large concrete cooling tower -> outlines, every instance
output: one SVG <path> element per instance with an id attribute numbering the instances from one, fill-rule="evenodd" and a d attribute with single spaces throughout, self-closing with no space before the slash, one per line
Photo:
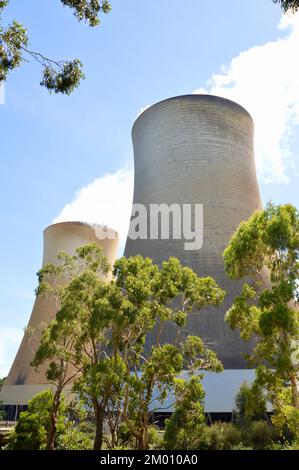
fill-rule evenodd
<path id="1" fill-rule="evenodd" d="M 1 398 L 5 405 L 24 405 L 37 393 L 46 388 L 44 371 L 41 367 L 37 374 L 30 365 L 38 346 L 41 334 L 46 325 L 54 318 L 57 312 L 57 307 L 53 298 L 49 297 L 37 297 L 32 312 L 28 325 L 29 332 L 25 334 L 1 393 Z M 101 226 L 94 225 L 78 222 L 62 222 L 47 227 L 44 232 L 44 243 L 43 266 L 50 263 L 57 264 L 57 255 L 61 250 L 71 255 L 75 253 L 76 248 L 86 244 L 94 243 L 99 246 L 111 265 L 113 265 L 116 258 L 118 246 L 118 236 L 116 232 L 110 231 L 110 233 L 115 235 L 115 239 L 109 238 L 102 239 L 98 236 L 101 230 Z"/>
<path id="2" fill-rule="evenodd" d="M 183 264 L 190 267 L 201 276 L 212 276 L 227 293 L 225 300 L 220 308 L 207 308 L 200 313 L 195 312 L 190 315 L 187 328 L 189 333 L 198 334 L 217 352 L 226 369 L 243 369 L 247 367 L 241 352 L 247 352 L 249 345 L 241 341 L 237 332 L 232 332 L 224 322 L 224 314 L 231 305 L 240 288 L 240 283 L 228 279 L 224 272 L 222 253 L 240 222 L 247 219 L 257 209 L 262 208 L 255 168 L 253 137 L 253 120 L 245 109 L 233 102 L 216 96 L 198 95 L 189 95 L 172 98 L 155 104 L 140 115 L 134 123 L 132 134 L 134 149 L 135 175 L 134 204 L 141 204 L 146 207 L 149 218 L 149 204 L 193 204 L 203 204 L 203 247 L 198 251 L 185 251 L 185 239 L 172 239 L 172 234 L 170 229 L 170 240 L 156 239 L 139 239 L 133 240 L 128 237 L 125 250 L 125 256 L 141 255 L 150 257 L 158 264 L 172 256 L 179 258 Z M 164 333 L 164 341 L 171 342 L 175 336 L 175 327 L 170 325 Z M 151 222 L 148 217 L 148 227 Z"/>

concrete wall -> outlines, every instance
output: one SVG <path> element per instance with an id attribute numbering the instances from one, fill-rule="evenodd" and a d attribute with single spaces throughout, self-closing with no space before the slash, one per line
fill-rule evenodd
<path id="1" fill-rule="evenodd" d="M 30 364 L 33 359 L 39 343 L 42 331 L 50 322 L 55 316 L 57 312 L 57 306 L 52 297 L 37 297 L 32 312 L 28 325 L 29 333 L 25 334 L 1 393 L 1 398 L 5 404 L 13 404 L 17 397 L 20 404 L 27 404 L 28 396 L 36 390 L 40 390 L 41 385 L 47 389 L 43 367 L 37 373 L 33 370 Z M 93 243 L 99 246 L 111 265 L 113 265 L 116 258 L 118 246 L 118 236 L 115 231 L 115 239 L 106 239 L 102 240 L 98 238 L 97 233 L 98 226 L 93 226 L 88 224 L 77 222 L 64 222 L 49 226 L 44 232 L 44 242 L 43 265 L 50 263 L 57 264 L 57 255 L 59 251 L 64 251 L 72 255 L 78 247 L 86 244 Z M 33 334 L 29 330 L 33 330 Z"/>
<path id="2" fill-rule="evenodd" d="M 205 393 L 204 404 L 205 402 L 205 411 L 211 413 L 231 413 L 236 407 L 235 398 L 241 386 L 246 381 L 250 385 L 254 380 L 255 376 L 255 371 L 251 369 L 241 370 L 230 370 L 226 369 L 220 374 L 216 374 L 212 372 L 207 372 L 201 371 L 197 373 L 201 373 L 204 372 L 202 383 Z M 167 410 L 167 412 L 174 412 L 174 406 L 175 398 L 172 392 L 168 394 L 166 399 L 163 403 L 159 402 L 157 396 L 159 396 L 158 390 L 155 389 L 153 396 L 154 398 L 151 404 L 151 409 L 156 411 L 157 414 L 160 411 Z M 190 379 L 190 375 L 186 372 L 179 376 L 187 380 Z"/>
<path id="3" fill-rule="evenodd" d="M 240 222 L 247 219 L 255 210 L 262 208 L 255 167 L 253 138 L 254 128 L 252 119 L 248 112 L 236 103 L 218 97 L 202 95 L 189 95 L 169 99 L 154 105 L 141 114 L 134 123 L 132 134 L 134 150 L 135 174 L 134 203 L 144 204 L 148 208 L 150 204 L 204 204 L 204 222 L 203 245 L 201 251 L 184 251 L 184 240 L 126 240 L 125 257 L 140 254 L 151 258 L 158 264 L 172 256 L 179 258 L 183 264 L 189 266 L 201 276 L 213 276 L 228 295 L 220 308 L 207 308 L 200 312 L 195 312 L 190 315 L 186 333 L 199 334 L 211 348 L 217 352 L 227 369 L 241 369 L 247 366 L 242 357 L 242 352 L 248 351 L 249 346 L 241 341 L 238 334 L 231 331 L 224 323 L 224 314 L 231 305 L 240 288 L 240 284 L 228 279 L 224 272 L 222 253 Z M 168 342 L 173 341 L 175 334 L 175 327 L 170 325 L 164 333 L 163 339 Z M 148 343 L 148 347 L 152 340 L 150 336 Z"/>

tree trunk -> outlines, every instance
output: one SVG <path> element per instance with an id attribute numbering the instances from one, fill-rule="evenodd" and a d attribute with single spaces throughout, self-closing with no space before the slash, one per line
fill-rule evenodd
<path id="1" fill-rule="evenodd" d="M 291 382 L 292 396 L 293 402 L 293 406 L 298 409 L 299 409 L 299 397 L 298 393 L 297 382 L 295 374 L 291 374 L 290 380 Z"/>
<path id="2" fill-rule="evenodd" d="M 50 427 L 49 432 L 47 438 L 47 445 L 46 449 L 49 450 L 54 450 L 55 436 L 56 436 L 57 428 L 57 423 L 59 408 L 61 400 L 61 390 L 62 389 L 58 388 L 55 393 L 53 402 L 53 406 L 51 411 L 50 422 Z"/>
<path id="3" fill-rule="evenodd" d="M 143 437 L 140 439 L 138 439 L 138 447 L 137 445 L 138 450 L 148 450 L 148 438 L 147 440 L 143 434 Z"/>
<path id="4" fill-rule="evenodd" d="M 295 372 L 293 371 L 294 372 L 290 372 L 290 377 L 289 375 L 291 386 L 292 396 L 293 406 L 297 409 L 299 409 L 299 395 L 297 385 L 297 378 Z M 290 341 L 289 336 L 287 332 L 283 331 L 282 334 L 282 338 L 287 348 L 289 349 L 290 343 Z"/>
<path id="5" fill-rule="evenodd" d="M 141 438 L 138 439 L 138 450 L 148 450 L 148 446 L 149 444 L 148 439 L 149 441 L 148 434 L 148 424 L 145 424 L 145 426 L 142 432 L 142 434 Z"/>
<path id="6" fill-rule="evenodd" d="M 138 447 L 137 445 L 138 450 L 147 450 L 147 447 L 145 443 L 144 439 L 140 439 L 139 441 L 138 439 Z"/>
<path id="7" fill-rule="evenodd" d="M 94 450 L 101 450 L 103 441 L 103 433 L 104 413 L 104 408 L 98 405 L 99 404 L 94 404 L 94 408 L 96 421 L 96 434 L 94 442 Z"/>
<path id="8" fill-rule="evenodd" d="M 110 430 L 111 434 L 111 448 L 114 449 L 117 443 L 116 440 L 117 442 L 116 436 L 116 432 L 115 428 L 114 428 Z"/>

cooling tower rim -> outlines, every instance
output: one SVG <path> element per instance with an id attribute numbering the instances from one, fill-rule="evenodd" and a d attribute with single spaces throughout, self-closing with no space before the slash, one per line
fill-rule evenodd
<path id="1" fill-rule="evenodd" d="M 115 238 L 118 239 L 119 235 L 117 231 L 108 226 L 104 224 L 91 223 L 80 221 L 61 221 L 63 222 L 58 222 L 48 225 L 44 230 L 44 234 L 49 230 L 65 226 L 77 226 L 86 227 L 90 228 L 94 230 L 96 229 L 100 229 L 104 228 L 106 230 L 110 230 L 115 233 Z"/>
<path id="2" fill-rule="evenodd" d="M 195 100 L 210 101 L 217 102 L 237 109 L 248 116 L 253 123 L 253 119 L 251 115 L 243 106 L 238 103 L 234 101 L 220 96 L 208 94 L 187 94 L 185 95 L 180 95 L 168 98 L 155 103 L 144 110 L 135 120 L 132 127 L 132 133 L 136 124 L 146 113 L 151 112 L 155 108 L 168 102 L 182 99 L 183 100 L 190 99 L 188 100 L 197 101 Z"/>

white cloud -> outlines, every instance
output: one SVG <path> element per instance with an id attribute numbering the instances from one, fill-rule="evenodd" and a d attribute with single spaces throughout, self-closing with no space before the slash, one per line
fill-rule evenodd
<path id="1" fill-rule="evenodd" d="M 292 156 L 292 137 L 299 122 L 299 63 L 297 59 L 299 43 L 299 13 L 289 16 L 283 15 L 278 27 L 279 31 L 284 31 L 284 37 L 250 49 L 233 58 L 228 67 L 223 67 L 219 74 L 214 74 L 207 83 L 208 90 L 200 89 L 194 91 L 194 93 L 202 93 L 206 92 L 233 100 L 244 106 L 251 114 L 255 122 L 255 145 L 257 168 L 260 177 L 266 182 L 288 182 L 287 172 L 294 164 L 294 156 Z"/>
<path id="2" fill-rule="evenodd" d="M 288 182 L 287 171 L 295 164 L 292 155 L 292 136 L 299 122 L 299 63 L 297 59 L 297 53 L 299 45 L 299 13 L 289 16 L 283 15 L 277 30 L 282 31 L 283 37 L 240 53 L 237 57 L 233 58 L 227 67 L 223 67 L 220 73 L 213 75 L 206 85 L 208 89 L 202 88 L 197 89 L 193 93 L 208 93 L 222 96 L 240 103 L 249 111 L 255 122 L 255 143 L 257 170 L 260 177 L 263 181 Z M 70 221 L 80 221 L 107 225 L 119 232 L 121 247 L 124 247 L 128 230 L 133 192 L 133 169 L 123 168 L 114 173 L 105 175 L 96 179 L 76 193 L 72 202 L 66 205 L 53 222 Z M 149 107 L 148 105 L 139 110 L 137 117 Z"/>
<path id="3" fill-rule="evenodd" d="M 128 168 L 123 168 L 114 173 L 108 173 L 94 180 L 94 181 L 78 191 L 75 195 L 73 201 L 65 206 L 60 213 L 54 220 L 53 223 L 65 221 L 79 221 L 106 225 L 118 232 L 120 239 L 120 244 L 122 248 L 125 243 L 128 231 L 130 218 L 133 195 L 133 170 Z"/>
<path id="4" fill-rule="evenodd" d="M 20 343 L 24 333 L 22 330 L 10 327 L 3 326 L 2 328 L 0 325 L 0 378 L 7 376 L 17 351 L 17 349 Z"/>

